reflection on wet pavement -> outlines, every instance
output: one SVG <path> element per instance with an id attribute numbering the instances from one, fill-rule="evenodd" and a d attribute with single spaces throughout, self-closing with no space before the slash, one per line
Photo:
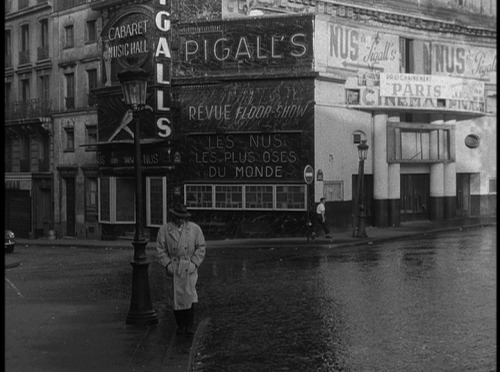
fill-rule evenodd
<path id="1" fill-rule="evenodd" d="M 493 371 L 496 367 L 496 229 L 492 227 L 371 246 L 334 249 L 329 248 L 217 249 L 208 252 L 206 260 L 200 268 L 198 317 L 212 319 L 202 337 L 195 361 L 195 371 L 458 371 Z"/>

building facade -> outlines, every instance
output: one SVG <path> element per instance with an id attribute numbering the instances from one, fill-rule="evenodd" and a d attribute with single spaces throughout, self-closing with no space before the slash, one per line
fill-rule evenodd
<path id="1" fill-rule="evenodd" d="M 6 227 L 15 231 L 17 236 L 26 238 L 46 235 L 54 225 L 54 194 L 53 159 L 54 144 L 53 137 L 53 121 L 51 115 L 54 109 L 54 98 L 53 94 L 56 80 L 53 58 L 55 47 L 52 42 L 53 35 L 51 14 L 52 5 L 50 1 L 5 1 L 5 72 L 4 76 L 5 108 L 4 140 L 5 202 L 4 214 Z"/>
<path id="2" fill-rule="evenodd" d="M 120 95 L 115 74 L 126 66 L 121 61 L 128 42 L 140 54 L 145 52 L 139 45 L 151 45 L 150 59 L 144 55 L 140 66 L 151 71 L 149 112 L 144 114 L 141 125 L 151 132 L 144 137 L 178 154 L 179 163 L 153 152 L 151 157 L 166 161 L 155 168 L 146 165 L 145 190 L 154 180 L 159 187 L 147 206 L 146 220 L 151 221 L 150 211 L 161 202 L 158 223 L 165 221 L 169 204 L 178 198 L 185 203 L 208 234 L 230 237 L 258 235 L 273 236 L 302 234 L 313 205 L 325 195 L 329 220 L 335 228 L 353 225 L 360 198 L 367 209 L 368 222 L 376 226 L 398 226 L 403 220 L 452 218 L 459 215 L 492 214 L 496 208 L 495 112 L 496 92 L 496 59 L 494 19 L 487 15 L 493 2 L 470 8 L 455 6 L 460 22 L 451 23 L 449 4 L 439 4 L 374 2 L 371 7 L 333 2 L 255 2 L 245 7 L 230 1 L 197 3 L 160 1 L 141 4 L 141 19 L 138 4 L 116 11 L 101 37 L 112 55 L 111 72 L 115 95 Z M 125 149 L 118 149 L 118 140 L 100 144 L 103 166 L 99 168 L 112 176 L 100 190 L 109 205 L 103 206 L 110 237 L 127 229 L 127 223 L 117 220 L 119 188 L 124 186 L 118 174 L 133 174 L 123 166 Z M 365 195 L 359 195 L 357 145 L 365 139 L 370 147 L 365 166 Z M 149 37 L 126 35 L 127 30 L 139 30 L 142 21 Z M 314 181 L 309 185 L 304 178 L 304 168 L 309 165 L 314 169 Z M 466 26 L 464 20 L 484 19 L 486 27 Z M 121 106 L 113 117 L 125 117 L 126 108 Z M 112 122 L 103 110 L 105 126 Z M 147 225 L 153 237 L 156 224 Z M 119 126 L 117 122 L 107 129 L 110 133 Z M 130 222 L 134 205 L 128 205 Z M 134 194 L 130 180 L 128 195 Z M 113 2 L 102 2 L 100 6 L 107 7 Z M 100 97 L 110 96 L 111 89 Z"/>
<path id="3" fill-rule="evenodd" d="M 96 0 L 55 3 L 49 12 L 54 52 L 49 66 L 58 74 L 52 81 L 57 92 L 53 112 L 41 121 L 51 121 L 50 134 L 52 224 L 43 230 L 33 225 L 31 234 L 56 228 L 58 235 L 108 239 L 131 236 L 135 224 L 133 137 L 134 125 L 141 127 L 145 233 L 154 240 L 158 227 L 167 221 L 169 208 L 178 200 L 186 204 L 209 237 L 290 236 L 303 234 L 315 205 L 322 196 L 327 200 L 327 219 L 333 228 L 354 227 L 361 200 L 366 209 L 368 224 L 383 227 L 417 219 L 434 220 L 470 215 L 496 214 L 496 1 L 372 1 L 369 5 L 359 1 L 244 1 L 236 0 L 142 1 Z M 149 72 L 147 104 L 137 119 L 124 104 L 117 73 L 135 65 Z M 358 146 L 364 140 L 370 148 L 364 166 L 364 194 L 360 194 Z M 25 182 L 9 182 L 12 197 Z M 12 140 L 7 162 L 20 152 Z M 21 75 L 6 65 L 12 81 Z M 23 28 L 12 19 L 6 30 Z M 19 181 L 33 175 L 18 174 Z"/>
<path id="4" fill-rule="evenodd" d="M 54 2 L 52 17 L 55 50 L 54 59 L 54 68 L 57 73 L 55 88 L 56 111 L 52 114 L 54 126 L 54 140 L 57 145 L 54 152 L 54 206 L 55 214 L 54 227 L 58 237 L 71 236 L 79 238 L 93 239 L 100 238 L 100 228 L 98 223 L 97 166 L 96 148 L 92 145 L 97 142 L 97 110 L 95 98 L 90 94 L 91 90 L 101 85 L 101 51 L 99 45 L 99 33 L 102 28 L 102 19 L 100 13 L 92 10 L 87 1 L 67 1 L 59 0 Z"/>

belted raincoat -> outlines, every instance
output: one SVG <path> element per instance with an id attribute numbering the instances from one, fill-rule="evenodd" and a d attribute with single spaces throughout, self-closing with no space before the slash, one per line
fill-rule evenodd
<path id="1" fill-rule="evenodd" d="M 198 278 L 198 268 L 205 256 L 206 250 L 205 238 L 201 229 L 198 225 L 187 220 L 180 232 L 176 225 L 170 222 L 160 228 L 157 237 L 157 260 L 165 269 L 170 262 L 172 264 L 173 276 L 169 284 L 173 285 L 173 304 L 173 310 L 185 310 L 191 308 L 192 303 L 198 303 L 198 298 L 196 290 L 196 285 Z"/>

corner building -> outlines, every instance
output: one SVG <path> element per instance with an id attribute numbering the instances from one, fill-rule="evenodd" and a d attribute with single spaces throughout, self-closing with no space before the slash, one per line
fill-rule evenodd
<path id="1" fill-rule="evenodd" d="M 104 71 L 109 71 L 110 81 L 99 92 L 99 221 L 104 235 L 110 238 L 126 234 L 127 229 L 133 230 L 133 170 L 131 140 L 116 73 L 128 65 L 135 64 L 151 72 L 147 109 L 141 117 L 146 224 L 152 238 L 167 216 L 167 210 L 178 199 L 186 204 L 209 237 L 290 236 L 303 234 L 308 216 L 322 195 L 327 198 L 327 217 L 334 229 L 352 226 L 360 197 L 367 208 L 368 223 L 377 226 L 398 226 L 401 222 L 418 219 L 435 220 L 458 216 L 494 214 L 496 207 L 496 31 L 488 17 L 465 12 L 459 16 L 470 20 L 485 19 L 486 28 L 450 23 L 445 12 L 434 11 L 432 18 L 409 2 L 405 15 L 393 9 L 324 2 L 266 6 L 258 9 L 260 17 L 238 15 L 238 19 L 223 18 L 226 1 L 207 7 L 208 14 L 199 15 L 191 2 L 165 4 L 161 1 L 118 10 L 102 31 L 103 50 L 115 52 Z M 365 166 L 365 195 L 358 195 L 358 145 L 365 140 L 370 147 Z M 131 34 L 110 32 L 110 28 L 143 22 L 148 32 Z M 303 172 L 308 164 L 314 169 L 313 183 L 307 183 Z M 134 56 L 119 56 L 126 43 L 135 50 Z"/>

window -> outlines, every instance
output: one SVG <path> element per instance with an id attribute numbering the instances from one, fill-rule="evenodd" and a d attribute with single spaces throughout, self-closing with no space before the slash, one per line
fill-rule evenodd
<path id="1" fill-rule="evenodd" d="M 86 144 L 93 144 L 97 142 L 97 125 L 93 124 L 89 124 L 91 125 L 86 125 Z"/>
<path id="2" fill-rule="evenodd" d="M 74 47 L 74 26 L 72 25 L 68 25 L 70 26 L 65 26 L 65 30 L 64 37 L 65 35 L 64 44 L 64 48 L 70 48 Z"/>
<path id="3" fill-rule="evenodd" d="M 97 31 L 96 24 L 97 24 L 96 20 L 91 20 L 86 22 L 86 42 L 89 43 L 93 43 L 97 41 Z"/>
<path id="4" fill-rule="evenodd" d="M 213 204 L 212 185 L 187 185 L 185 189 L 185 203 L 188 208 L 212 208 Z"/>
<path id="5" fill-rule="evenodd" d="M 4 85 L 5 91 L 5 105 L 6 109 L 9 109 L 10 107 L 11 101 L 11 97 L 12 91 L 11 84 L 10 82 L 6 82 Z"/>
<path id="6" fill-rule="evenodd" d="M 413 44 L 414 44 L 413 40 L 404 38 L 400 38 L 400 50 L 401 54 L 400 73 L 415 73 L 413 54 Z"/>
<path id="7" fill-rule="evenodd" d="M 22 51 L 26 51 L 29 50 L 29 25 L 24 25 L 22 26 L 21 27 L 21 49 Z"/>
<path id="8" fill-rule="evenodd" d="M 116 210 L 116 222 L 135 222 L 135 180 L 132 178 L 116 178 L 116 190 L 120 191 L 115 193 L 116 200 L 115 202 Z"/>
<path id="9" fill-rule="evenodd" d="M 19 53 L 19 64 L 26 64 L 30 62 L 30 55 L 29 48 L 30 48 L 29 41 L 29 25 L 25 25 L 21 26 L 21 49 Z"/>
<path id="10" fill-rule="evenodd" d="M 225 209 L 239 209 L 243 207 L 243 201 L 242 186 L 224 185 L 215 185 L 215 207 Z"/>
<path id="11" fill-rule="evenodd" d="M 166 189 L 166 177 L 148 177 L 146 180 L 146 208 L 147 220 L 146 222 L 147 226 L 161 226 L 166 222 L 167 218 L 166 197 L 167 194 Z"/>
<path id="12" fill-rule="evenodd" d="M 20 172 L 30 172 L 31 168 L 30 160 L 31 156 L 31 142 L 29 137 L 27 136 L 20 136 L 19 139 L 19 148 L 20 154 L 19 158 L 20 160 Z"/>
<path id="13" fill-rule="evenodd" d="M 257 185 L 255 186 L 245 186 L 245 207 L 248 209 L 273 209 L 273 186 L 263 186 Z"/>
<path id="14" fill-rule="evenodd" d="M 185 185 L 185 203 L 188 208 L 197 209 L 230 209 L 253 210 L 306 210 L 306 185 L 209 185 L 205 184 L 193 185 Z"/>
<path id="15" fill-rule="evenodd" d="M 20 86 L 20 90 L 21 96 L 20 98 L 23 103 L 23 106 L 28 105 L 28 102 L 30 98 L 30 83 L 29 79 L 24 79 L 20 81 L 21 88 Z"/>
<path id="16" fill-rule="evenodd" d="M 453 126 L 447 125 L 427 125 L 404 123 L 388 123 L 388 163 L 431 163 L 448 162 L 454 160 L 454 146 L 451 145 L 454 134 L 454 130 Z"/>
<path id="17" fill-rule="evenodd" d="M 75 107 L 75 90 L 74 77 L 74 73 L 69 73 L 71 74 L 65 74 L 66 82 L 66 90 L 65 103 L 66 109 L 74 109 Z"/>
<path id="18" fill-rule="evenodd" d="M 304 210 L 306 207 L 306 186 L 297 186 L 287 185 L 285 186 L 276 186 L 276 209 L 299 210 Z"/>
<path id="19" fill-rule="evenodd" d="M 69 128 L 64 128 L 65 131 L 66 141 L 65 151 L 69 152 L 73 152 L 75 149 L 74 129 L 73 127 L 67 127 Z"/>
<path id="20" fill-rule="evenodd" d="M 99 222 L 118 223 L 131 223 L 135 222 L 135 182 L 133 178 L 101 177 L 99 179 Z"/>
<path id="21" fill-rule="evenodd" d="M 12 44 L 11 46 L 12 40 L 11 31 L 9 30 L 5 30 L 5 67 L 12 67 Z"/>
<path id="22" fill-rule="evenodd" d="M 323 196 L 325 197 L 326 201 L 343 201 L 343 181 L 325 181 L 324 183 L 324 187 Z"/>
<path id="23" fill-rule="evenodd" d="M 40 45 L 38 48 L 38 60 L 48 59 L 49 57 L 49 45 L 48 24 L 48 19 L 44 19 L 40 21 Z"/>
<path id="24" fill-rule="evenodd" d="M 85 218 L 87 222 L 97 222 L 98 213 L 97 212 L 97 178 L 85 178 Z"/>
<path id="25" fill-rule="evenodd" d="M 38 81 L 39 85 L 38 89 L 39 91 L 39 97 L 43 107 L 47 106 L 49 102 L 49 75 L 40 75 Z"/>
<path id="26" fill-rule="evenodd" d="M 88 71 L 87 69 L 88 84 L 88 88 L 89 92 L 97 87 L 97 69 L 89 69 Z"/>
<path id="27" fill-rule="evenodd" d="M 497 192 L 497 185 L 496 178 L 494 178 L 489 180 L 489 194 L 496 194 Z"/>

